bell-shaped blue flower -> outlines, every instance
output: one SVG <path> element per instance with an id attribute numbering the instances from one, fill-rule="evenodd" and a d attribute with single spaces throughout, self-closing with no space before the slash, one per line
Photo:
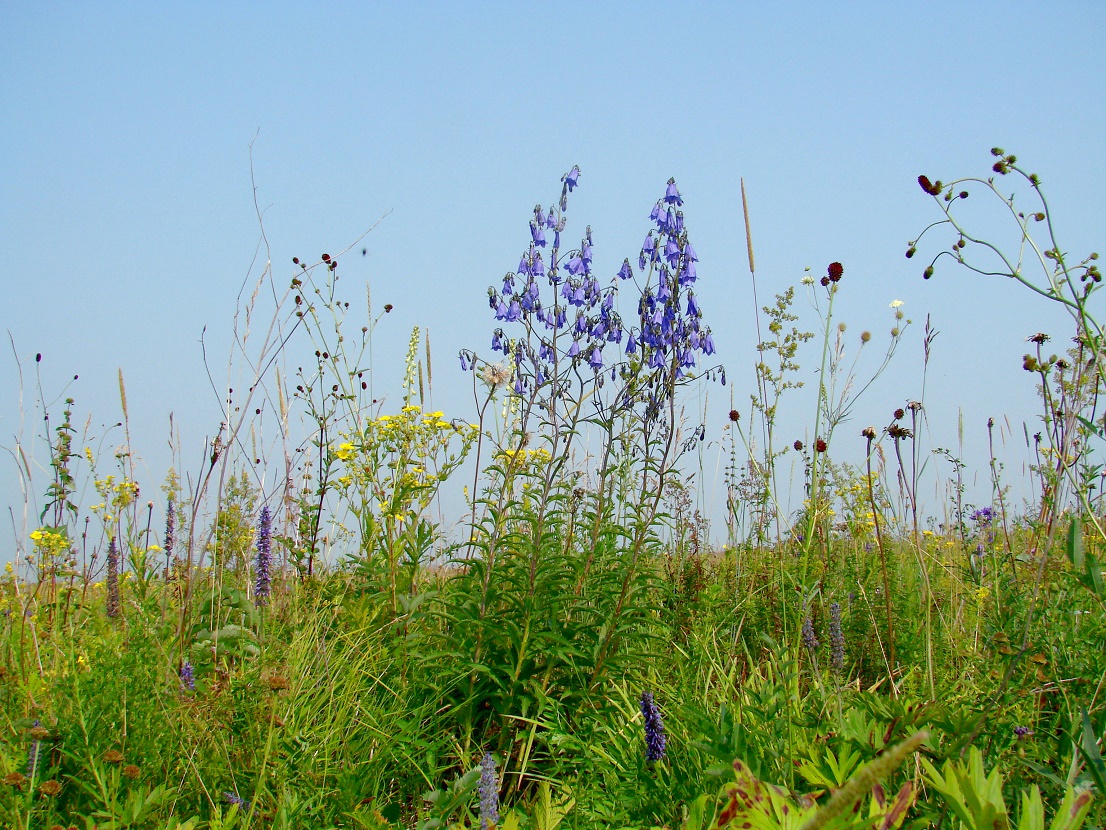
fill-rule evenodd
<path id="1" fill-rule="evenodd" d="M 623 262 L 622 266 L 618 272 L 617 277 L 622 280 L 627 280 L 633 276 L 632 268 L 627 257 Z"/>
<path id="2" fill-rule="evenodd" d="M 674 177 L 669 179 L 664 200 L 664 201 L 670 204 L 675 204 L 678 206 L 683 206 L 683 200 L 678 191 Z"/>
<path id="3" fill-rule="evenodd" d="M 569 193 L 571 193 L 578 183 L 578 179 L 580 175 L 579 167 L 574 165 L 572 169 L 563 177 L 563 181 Z"/>
<path id="4" fill-rule="evenodd" d="M 688 291 L 687 313 L 689 317 L 697 317 L 701 314 L 696 302 L 694 293 Z"/>

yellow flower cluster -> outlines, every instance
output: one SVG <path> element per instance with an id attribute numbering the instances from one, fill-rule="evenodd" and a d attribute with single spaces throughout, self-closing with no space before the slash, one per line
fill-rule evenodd
<path id="1" fill-rule="evenodd" d="M 517 460 L 524 464 L 532 463 L 541 464 L 549 462 L 552 457 L 548 449 L 544 448 L 529 449 L 521 448 L 519 449 L 504 449 L 496 453 L 496 457 L 509 461 L 513 460 Z"/>
<path id="2" fill-rule="evenodd" d="M 39 552 L 45 557 L 54 557 L 60 555 L 68 550 L 69 544 L 67 537 L 53 528 L 43 527 L 30 533 L 30 538 Z"/>
<path id="3" fill-rule="evenodd" d="M 109 475 L 105 478 L 94 481 L 95 488 L 104 500 L 104 504 L 93 506 L 93 510 L 104 510 L 108 504 L 116 511 L 121 511 L 132 505 L 138 497 L 139 487 L 137 483 L 125 477 L 117 482 L 114 475 Z M 104 521 L 111 521 L 113 517 L 107 515 Z"/>

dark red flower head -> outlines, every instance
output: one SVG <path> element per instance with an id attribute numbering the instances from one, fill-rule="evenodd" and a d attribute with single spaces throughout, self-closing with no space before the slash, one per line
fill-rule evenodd
<path id="1" fill-rule="evenodd" d="M 827 451 L 827 446 L 826 442 L 822 439 L 818 439 L 815 447 L 817 452 L 823 453 Z"/>
<path id="2" fill-rule="evenodd" d="M 828 276 L 831 282 L 837 282 L 842 278 L 844 268 L 840 262 L 832 262 L 828 267 Z"/>

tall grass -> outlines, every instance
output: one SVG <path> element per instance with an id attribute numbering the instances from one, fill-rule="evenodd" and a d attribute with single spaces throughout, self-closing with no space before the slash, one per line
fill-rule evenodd
<path id="1" fill-rule="evenodd" d="M 339 254 L 301 263 L 285 284 L 264 268 L 238 306 L 220 424 L 194 466 L 168 470 L 158 504 L 134 475 L 124 379 L 120 373 L 121 440 L 93 446 L 74 424 L 74 400 L 43 414 L 46 431 L 12 447 L 29 521 L 0 585 L 0 814 L 6 827 L 687 827 L 1004 826 L 1069 828 L 1102 821 L 1105 637 L 1100 471 L 1102 341 L 1090 301 L 1100 280 L 1092 256 L 1073 267 L 1059 250 L 1036 177 L 1022 174 L 1041 207 L 1028 215 L 1001 198 L 1045 278 L 1034 284 L 1021 261 L 970 235 L 954 211 L 970 186 L 999 194 L 989 179 L 922 183 L 954 236 L 953 258 L 972 268 L 971 245 L 996 255 L 1006 274 L 1072 311 L 1077 345 L 1062 356 L 1047 353 L 1043 333 L 1023 362 L 1041 393 L 1036 502 L 1018 516 L 1007 498 L 1003 465 L 991 446 L 992 504 L 965 505 L 959 459 L 941 520 L 921 512 L 926 400 L 889 403 L 889 423 L 846 437 L 843 424 L 895 358 L 909 322 L 897 306 L 883 347 L 837 321 L 834 301 L 851 285 L 839 262 L 757 308 L 759 345 L 747 418 L 737 406 L 720 428 L 690 406 L 691 391 L 726 378 L 695 294 L 697 259 L 674 180 L 656 204 L 643 248 L 605 285 L 592 270 L 590 226 L 576 248 L 562 243 L 579 169 L 572 168 L 552 206 L 535 209 L 520 267 L 489 290 L 493 356 L 461 352 L 462 370 L 471 373 L 473 404 L 433 410 L 430 340 L 412 332 L 399 405 L 385 410 L 372 380 L 372 333 L 383 314 L 366 294 L 363 315 L 338 289 Z M 717 437 L 727 466 L 724 540 L 697 505 L 696 457 Z M 802 406 L 810 412 L 807 440 L 781 447 L 778 414 Z M 804 505 L 790 514 L 781 469 L 786 455 L 801 464 Z M 442 519 L 442 497 L 463 492 L 466 519 L 458 531 Z M 798 370 L 811 344 L 816 388 L 803 391 Z M 1014 157 L 997 151 L 996 173 L 1021 174 Z M 847 444 L 865 449 L 861 467 L 842 462 Z M 809 324 L 794 307 L 797 291 L 813 301 Z M 1035 244 L 1030 224 L 1048 228 L 1049 242 Z M 937 333 L 926 323 L 925 362 Z M 873 366 L 858 356 L 881 347 Z"/>

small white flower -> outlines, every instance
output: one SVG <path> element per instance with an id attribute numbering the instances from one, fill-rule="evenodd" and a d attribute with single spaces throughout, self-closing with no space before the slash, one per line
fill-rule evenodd
<path id="1" fill-rule="evenodd" d="M 802 284 L 807 285 L 814 285 L 814 280 L 813 276 L 807 275 L 801 278 Z"/>
<path id="2" fill-rule="evenodd" d="M 890 303 L 889 308 L 896 309 L 902 306 L 905 303 L 901 300 L 897 299 Z"/>

